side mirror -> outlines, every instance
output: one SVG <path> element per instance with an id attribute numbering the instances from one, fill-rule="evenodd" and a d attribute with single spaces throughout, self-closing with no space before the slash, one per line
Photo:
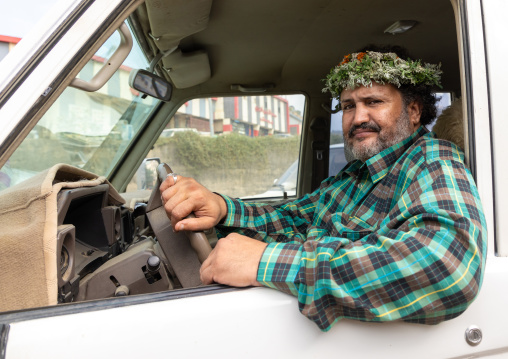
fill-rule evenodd
<path id="1" fill-rule="evenodd" d="M 172 86 L 169 82 L 162 78 L 148 71 L 140 69 L 135 69 L 130 72 L 129 78 L 129 86 L 132 88 L 150 96 L 164 101 L 168 101 L 171 99 L 172 91 Z"/>
<path id="2" fill-rule="evenodd" d="M 152 190 L 156 183 L 157 177 L 157 166 L 161 163 L 160 158 L 145 158 L 142 162 L 136 173 L 136 180 L 137 190 Z"/>

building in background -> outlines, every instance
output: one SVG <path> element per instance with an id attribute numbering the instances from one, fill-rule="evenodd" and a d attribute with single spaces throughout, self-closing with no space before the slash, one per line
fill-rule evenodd
<path id="1" fill-rule="evenodd" d="M 271 135 L 284 137 L 301 134 L 302 114 L 289 107 L 288 100 L 280 96 L 238 96 L 236 97 L 206 98 L 194 99 L 185 103 L 176 113 L 174 122 L 167 125 L 176 128 L 192 127 L 203 133 L 208 133 L 214 135 L 232 133 L 236 133 L 252 137 Z"/>
<path id="2" fill-rule="evenodd" d="M 286 98 L 279 96 L 240 96 L 236 97 L 204 98 L 190 100 L 182 105 L 168 125 L 166 129 L 181 128 L 194 128 L 202 134 L 213 135 L 236 133 L 252 137 L 272 135 L 280 137 L 301 135 L 302 125 L 302 114 L 291 106 Z M 100 116 L 104 118 L 103 124 L 106 134 L 117 119 L 119 113 L 126 111 L 129 105 L 139 93 L 133 90 L 126 91 L 124 86 L 120 86 L 120 82 L 126 82 L 131 69 L 127 66 L 123 65 L 113 76 L 104 87 L 93 93 L 88 93 L 74 89 L 66 91 L 63 95 L 58 106 L 53 106 L 51 111 L 45 115 L 45 124 L 54 132 L 62 132 L 71 133 L 73 129 L 80 133 L 87 133 L 85 128 L 75 128 L 76 124 L 72 123 L 73 128 L 65 129 L 52 128 L 51 117 L 81 118 L 80 127 L 86 127 L 90 122 L 85 120 L 91 116 Z M 89 81 L 93 76 L 103 65 L 106 59 L 96 55 L 85 66 L 77 77 Z M 0 35 L 0 61 L 8 54 L 21 39 L 14 37 Z M 94 110 L 96 103 L 108 103 L 112 113 L 105 113 Z M 78 102 L 74 97 L 82 97 Z"/>
<path id="3" fill-rule="evenodd" d="M 0 61 L 8 54 L 21 39 L 16 37 L 1 35 L 0 36 Z"/>
<path id="4" fill-rule="evenodd" d="M 297 136 L 301 134 L 303 118 L 302 111 L 298 110 L 293 106 L 289 106 L 289 133 L 292 135 Z"/>

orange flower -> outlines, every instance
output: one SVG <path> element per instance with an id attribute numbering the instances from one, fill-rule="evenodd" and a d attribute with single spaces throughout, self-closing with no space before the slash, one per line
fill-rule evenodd
<path id="1" fill-rule="evenodd" d="M 343 59 L 343 60 L 339 65 L 339 66 L 343 65 L 347 63 L 351 60 L 351 54 L 346 55 Z"/>

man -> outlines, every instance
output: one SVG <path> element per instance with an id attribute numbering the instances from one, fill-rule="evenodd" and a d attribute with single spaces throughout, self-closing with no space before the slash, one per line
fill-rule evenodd
<path id="1" fill-rule="evenodd" d="M 340 318 L 350 318 L 368 321 L 404 320 L 411 322 L 434 324 L 460 315 L 475 298 L 481 285 L 486 251 L 486 227 L 476 187 L 463 162 L 464 155 L 456 145 L 436 138 L 423 127 L 435 117 L 435 99 L 429 90 L 440 83 L 440 67 L 400 58 L 395 53 L 367 51 L 346 56 L 341 64 L 332 69 L 326 80 L 326 90 L 339 99 L 343 112 L 343 129 L 345 145 L 355 158 L 338 174 L 325 180 L 316 191 L 292 202 L 273 206 L 247 203 L 210 192 L 192 179 L 178 176 L 176 180 L 171 176 L 160 186 L 166 210 L 175 230 L 202 230 L 215 226 L 222 238 L 201 268 L 201 280 L 206 284 L 215 282 L 235 286 L 264 285 L 297 296 L 301 312 L 326 331 Z M 196 219 L 182 219 L 192 212 L 196 214 Z"/>

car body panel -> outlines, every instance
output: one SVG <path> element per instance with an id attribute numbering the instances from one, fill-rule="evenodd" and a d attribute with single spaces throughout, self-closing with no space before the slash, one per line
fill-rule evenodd
<path id="1" fill-rule="evenodd" d="M 467 17 L 468 32 L 462 31 L 460 33 L 463 39 L 462 43 L 468 47 L 465 57 L 462 61 L 471 65 L 471 82 L 462 81 L 464 96 L 467 106 L 471 106 L 474 120 L 470 127 L 474 133 L 466 151 L 466 157 L 474 157 L 475 168 L 473 170 L 484 210 L 488 231 L 488 254 L 494 254 L 496 245 L 494 239 L 494 191 L 492 179 L 493 168 L 492 164 L 493 150 L 491 140 L 489 101 L 487 69 L 485 61 L 484 46 L 484 37 L 478 35 L 482 33 L 483 20 L 481 16 L 481 3 L 477 1 L 468 1 L 466 5 L 462 4 L 464 8 L 463 17 Z"/>
<path id="2" fill-rule="evenodd" d="M 399 323 L 365 323 L 348 320 L 343 320 L 326 333 L 322 333 L 312 322 L 298 314 L 296 298 L 267 288 L 253 288 L 228 292 L 92 311 L 13 323 L 10 327 L 6 358 L 64 358 L 70 355 L 75 358 L 166 355 L 181 357 L 196 357 L 205 354 L 212 357 L 233 358 L 241 357 L 254 358 L 262 356 L 304 358 L 321 353 L 360 357 L 377 357 L 404 358 L 410 353 L 411 358 L 447 358 L 473 356 L 477 357 L 508 353 L 507 336 L 503 323 L 508 319 L 506 315 L 498 315 L 495 322 L 485 312 L 489 306 L 499 307 L 504 305 L 503 299 L 508 295 L 508 288 L 495 285 L 500 281 L 507 281 L 507 275 L 498 273 L 497 262 L 493 261 L 480 296 L 465 313 L 456 319 L 433 326 Z M 482 328 L 484 337 L 480 346 L 471 348 L 464 339 L 467 328 L 473 325 Z M 125 334 L 132 336 L 126 341 Z M 52 334 L 47 337 L 44 332 Z"/>
<path id="3" fill-rule="evenodd" d="M 508 57 L 508 44 L 501 39 L 501 34 L 506 31 L 506 25 L 505 16 L 508 10 L 508 4 L 504 1 L 482 1 L 482 14 L 490 20 L 484 22 L 485 29 L 484 38 L 484 44 L 487 52 L 484 58 L 475 58 L 474 61 L 486 61 L 485 65 L 488 70 L 488 83 L 481 83 L 483 90 L 486 86 L 489 95 L 487 101 L 483 105 L 481 109 L 483 113 L 490 112 L 490 123 L 483 114 L 480 122 L 475 122 L 475 130 L 478 134 L 478 148 L 483 149 L 477 153 L 479 163 L 483 167 L 479 171 L 485 178 L 479 178 L 478 182 L 488 187 L 488 181 L 493 187 L 495 210 L 495 217 L 493 212 L 489 212 L 489 218 L 494 218 L 495 222 L 489 223 L 489 228 L 494 229 L 497 241 L 495 246 L 488 242 L 492 251 L 496 247 L 496 254 L 504 257 L 508 256 L 508 230 L 506 218 L 508 213 L 504 202 L 508 195 L 506 184 L 508 180 L 508 171 L 505 156 L 508 150 L 508 144 L 504 137 L 507 130 L 505 96 L 506 98 L 506 81 L 508 74 L 506 67 L 501 59 Z M 490 145 L 493 150 L 492 158 L 488 157 L 485 148 Z M 480 192 L 483 201 L 488 201 L 490 196 Z M 491 133 L 491 143 L 484 141 Z M 479 73 L 478 77 L 486 78 L 483 73 Z M 493 173 L 493 177 L 486 175 Z M 476 91 L 476 84 L 473 89 Z M 481 95 L 484 91 L 479 91 Z M 472 9 L 476 11 L 481 9 Z"/>

